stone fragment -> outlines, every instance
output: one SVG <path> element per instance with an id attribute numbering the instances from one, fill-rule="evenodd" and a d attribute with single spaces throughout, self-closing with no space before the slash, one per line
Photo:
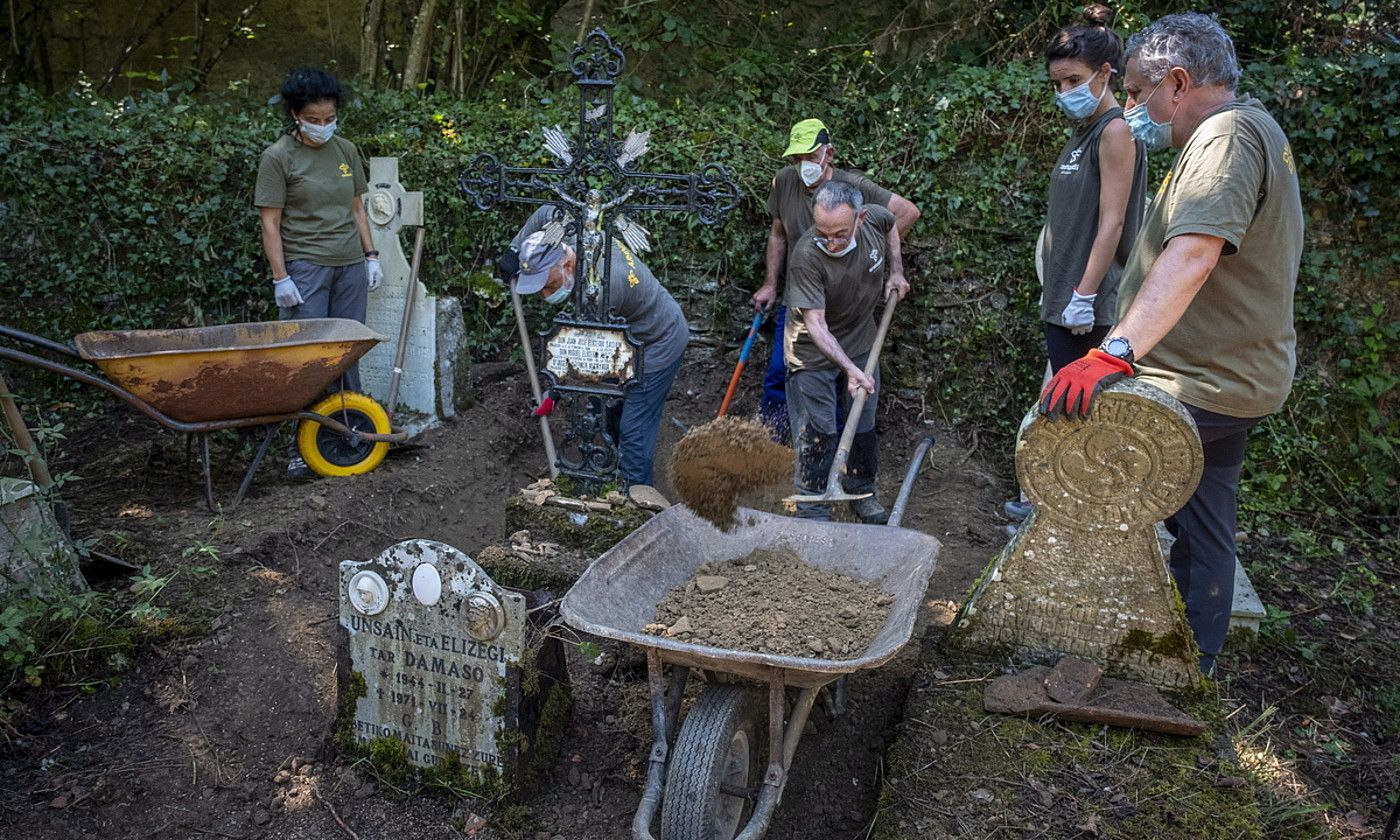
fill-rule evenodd
<path id="1" fill-rule="evenodd" d="M 1062 658 L 1051 670 L 1045 680 L 1046 693 L 1052 700 L 1062 703 L 1081 703 L 1086 701 L 1098 685 L 1103 673 L 1102 669 L 1092 663 L 1069 656 Z"/>
<path id="2" fill-rule="evenodd" d="M 682 616 L 666 629 L 666 635 L 672 637 L 687 633 L 693 632 L 692 622 L 688 616 Z"/>
<path id="3" fill-rule="evenodd" d="M 729 578 L 717 575 L 703 575 L 696 577 L 696 585 L 699 591 L 703 594 L 710 594 L 724 589 L 729 583 Z"/>

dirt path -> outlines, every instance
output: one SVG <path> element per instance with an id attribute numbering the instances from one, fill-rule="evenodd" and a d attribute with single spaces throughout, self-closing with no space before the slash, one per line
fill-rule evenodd
<path id="1" fill-rule="evenodd" d="M 504 538 L 503 505 L 511 493 L 545 472 L 522 376 L 515 375 L 482 386 L 475 407 L 423 439 L 424 446 L 397 453 L 376 472 L 354 480 L 292 485 L 266 470 L 243 507 L 225 518 L 205 514 L 178 440 L 123 417 L 75 439 L 67 456 L 89 481 L 71 496 L 79 532 L 116 534 L 115 552 L 167 572 L 183 564 L 209 566 L 211 576 L 178 576 L 167 597 L 193 604 L 208 624 L 198 637 L 165 644 L 144 657 L 117 685 L 91 694 L 55 692 L 31 708 L 19 738 L 0 754 L 0 809 L 9 836 L 30 838 L 131 837 L 330 838 L 443 838 L 477 826 L 470 804 L 439 795 L 403 798 L 362 769 L 329 765 L 324 750 L 333 713 L 337 562 L 368 557 L 402 538 L 440 539 L 471 554 Z M 644 694 L 645 669 L 634 652 L 606 647 L 598 665 L 574 655 L 575 719 L 550 785 L 530 804 L 540 823 L 525 836 L 610 840 L 627 835 L 650 737 Z M 884 750 L 901 712 L 918 645 L 892 664 L 852 679 L 850 713 L 833 721 L 820 713 L 799 748 L 794 775 L 769 837 L 859 837 L 873 812 Z M 959 599 L 996 546 L 1001 524 L 993 515 L 1004 490 L 973 454 L 944 434 L 915 493 L 905 525 L 937 536 L 945 545 L 929 594 L 930 616 L 939 618 L 943 599 Z M 682 433 L 669 422 L 701 423 L 712 414 L 732 364 L 693 347 L 667 407 L 658 463 Z M 889 505 L 913 445 L 930 427 L 892 399 L 882 401 L 882 494 Z M 489 826 L 473 836 L 505 836 Z M 752 411 L 752 395 L 734 411 Z"/>

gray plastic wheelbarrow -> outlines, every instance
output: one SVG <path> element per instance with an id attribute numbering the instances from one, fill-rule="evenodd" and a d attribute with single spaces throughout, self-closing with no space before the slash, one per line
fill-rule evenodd
<path id="1" fill-rule="evenodd" d="M 739 509 L 739 525 L 726 534 L 679 505 L 661 513 L 594 561 L 565 596 L 561 611 L 568 624 L 582 632 L 639 646 L 646 650 L 654 732 L 647 785 L 631 827 L 633 840 L 654 840 L 650 829 L 659 806 L 661 811 L 660 840 L 756 840 L 764 835 L 783 793 L 799 737 L 820 689 L 848 674 L 885 664 L 908 642 L 941 545 L 933 536 L 898 528 L 918 469 L 932 441 L 926 438 L 917 449 L 887 526 L 820 522 Z M 671 589 L 688 581 L 703 564 L 746 556 L 756 549 L 788 547 L 809 565 L 874 583 L 893 597 L 881 629 L 869 646 L 851 658 L 834 660 L 774 655 L 706 646 L 646 634 L 641 629 L 654 620 L 656 607 Z M 741 682 L 710 679 L 677 732 L 684 691 L 691 668 L 767 684 L 768 752 L 766 771 L 758 780 L 758 691 Z M 800 689 L 786 719 L 786 688 Z M 670 664 L 669 688 L 663 668 Z"/>

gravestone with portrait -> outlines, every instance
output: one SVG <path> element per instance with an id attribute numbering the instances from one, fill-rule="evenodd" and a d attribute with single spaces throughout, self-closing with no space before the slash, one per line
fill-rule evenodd
<path id="1" fill-rule="evenodd" d="M 399 180 L 397 157 L 371 157 L 369 187 L 364 199 L 372 236 L 385 276 L 383 284 L 368 296 L 366 325 L 388 338 L 369 351 L 359 364 L 364 389 L 394 414 L 394 424 L 416 434 L 441 419 L 455 416 L 457 406 L 466 397 L 469 361 L 465 346 L 465 327 L 460 303 L 455 297 L 432 296 L 423 281 L 424 269 L 420 266 L 419 277 L 411 282 L 411 254 L 404 253 L 400 231 L 414 236 L 425 223 L 422 192 L 407 191 Z M 397 393 L 389 404 L 406 304 L 411 291 L 413 298 L 408 313 L 409 318 Z"/>
<path id="2" fill-rule="evenodd" d="M 1017 475 L 1034 511 L 979 581 L 960 616 L 955 640 L 963 646 L 1050 664 L 1064 654 L 1098 663 L 1109 675 L 1169 688 L 1192 687 L 1199 679 L 1194 640 L 1157 536 L 1156 525 L 1181 507 L 1200 479 L 1204 459 L 1194 421 L 1179 403 L 1160 389 L 1135 380 L 1125 380 L 1104 391 L 1094 402 L 1089 419 L 1048 420 L 1033 410 L 1022 423 L 1016 451 Z"/>
<path id="3" fill-rule="evenodd" d="M 337 738 L 365 745 L 383 738 L 404 743 L 408 762 L 418 768 L 467 768 L 482 778 L 503 778 L 516 789 L 527 786 L 528 750 L 557 741 L 539 729 L 551 696 L 556 702 L 567 698 L 560 641 L 544 636 L 528 620 L 527 595 L 498 585 L 468 556 L 441 542 L 411 539 L 391 547 L 373 560 L 340 563 L 340 625 L 343 639 Z M 563 720 L 546 721 L 557 730 Z"/>

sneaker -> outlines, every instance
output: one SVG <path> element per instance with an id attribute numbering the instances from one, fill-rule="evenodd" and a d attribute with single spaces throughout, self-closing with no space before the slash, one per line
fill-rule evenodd
<path id="1" fill-rule="evenodd" d="M 889 513 L 873 495 L 852 502 L 851 507 L 856 516 L 864 523 L 882 525 L 887 524 L 889 517 Z"/>
<path id="2" fill-rule="evenodd" d="M 312 471 L 300 455 L 292 455 L 288 462 L 286 472 L 287 477 L 291 479 L 302 480 L 317 478 L 316 474 Z"/>
<path id="3" fill-rule="evenodd" d="M 1017 500 L 1004 502 L 1003 509 L 1005 515 L 1014 522 L 1019 522 L 1023 521 L 1028 517 L 1032 510 L 1032 506 L 1029 502 Z"/>

